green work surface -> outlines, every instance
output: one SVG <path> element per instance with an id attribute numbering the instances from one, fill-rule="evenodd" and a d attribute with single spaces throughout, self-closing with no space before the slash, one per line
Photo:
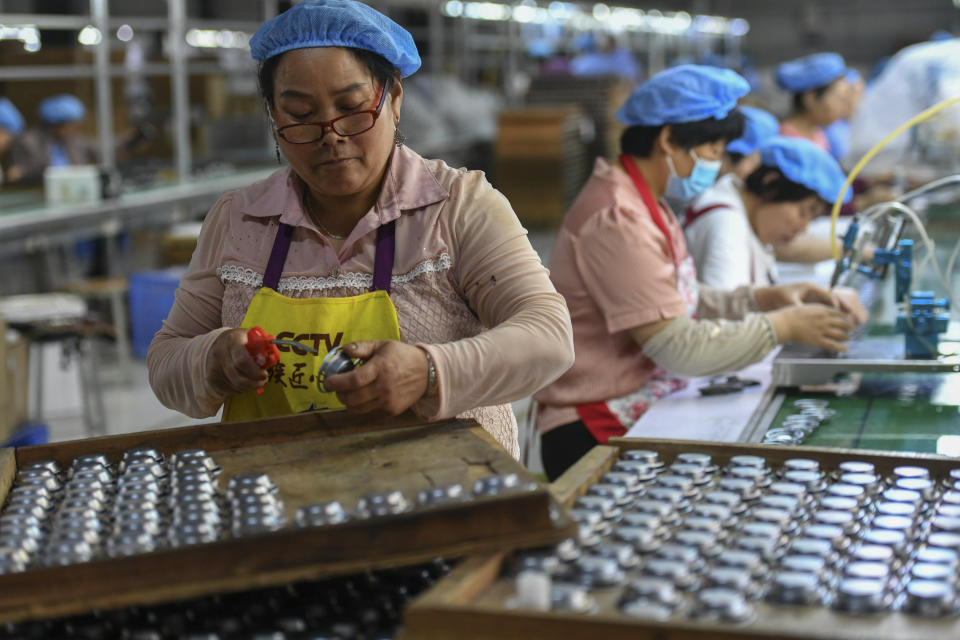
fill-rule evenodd
<path id="1" fill-rule="evenodd" d="M 839 397 L 829 394 L 804 393 L 790 389 L 771 427 L 780 426 L 788 415 L 796 412 L 793 402 L 801 398 L 824 398 L 837 413 L 828 423 L 824 423 L 804 440 L 803 445 L 960 455 L 960 374 L 865 374 L 857 393 L 848 397 Z"/>

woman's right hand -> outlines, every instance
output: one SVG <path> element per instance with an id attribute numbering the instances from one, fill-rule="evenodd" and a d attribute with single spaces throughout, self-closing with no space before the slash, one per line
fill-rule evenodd
<path id="1" fill-rule="evenodd" d="M 821 304 L 804 304 L 797 306 L 785 307 L 767 314 L 773 325 L 780 343 L 793 342 L 804 344 L 834 351 L 847 351 L 848 347 L 844 343 L 849 340 L 849 335 L 854 326 L 849 315 L 841 310 Z"/>
<path id="2" fill-rule="evenodd" d="M 205 375 L 206 381 L 218 395 L 228 395 L 240 393 L 263 386 L 268 381 L 268 372 L 260 367 L 246 349 L 247 337 L 247 330 L 240 328 L 224 331 L 215 340 L 207 357 L 205 365 Z"/>

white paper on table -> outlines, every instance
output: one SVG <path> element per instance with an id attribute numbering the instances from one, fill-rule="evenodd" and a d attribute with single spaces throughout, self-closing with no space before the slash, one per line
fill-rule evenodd
<path id="1" fill-rule="evenodd" d="M 673 393 L 657 401 L 647 411 L 626 433 L 625 437 L 739 442 L 751 418 L 761 405 L 771 384 L 772 362 L 779 349 L 773 350 L 765 359 L 740 371 L 726 374 L 759 381 L 760 385 L 744 388 L 741 392 L 712 396 L 700 395 L 699 387 L 709 383 L 710 378 L 693 378 L 686 388 Z"/>

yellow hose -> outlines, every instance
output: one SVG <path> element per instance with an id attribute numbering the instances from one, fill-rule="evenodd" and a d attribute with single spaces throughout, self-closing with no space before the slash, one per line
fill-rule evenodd
<path id="1" fill-rule="evenodd" d="M 868 162 L 884 147 L 893 139 L 911 127 L 926 120 L 946 108 L 960 101 L 960 95 L 941 102 L 925 110 L 901 125 L 878 143 L 866 153 L 849 173 L 831 210 L 830 241 L 831 250 L 834 260 L 839 260 L 840 252 L 836 235 L 836 227 L 844 195 L 859 173 Z"/>

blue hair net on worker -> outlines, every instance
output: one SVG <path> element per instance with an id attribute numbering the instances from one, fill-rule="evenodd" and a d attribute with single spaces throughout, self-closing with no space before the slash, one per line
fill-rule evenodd
<path id="1" fill-rule="evenodd" d="M 24 128 L 24 119 L 20 113 L 10 100 L 4 97 L 0 97 L 0 128 L 4 129 L 15 135 L 21 133 Z"/>
<path id="2" fill-rule="evenodd" d="M 396 67 L 405 78 L 419 69 L 421 61 L 411 34 L 389 18 L 365 4 L 351 0 L 304 0 L 262 25 L 250 40 L 251 57 L 261 63 L 270 58 L 294 49 L 319 47 L 341 47 L 361 49 L 377 53 Z"/>
<path id="3" fill-rule="evenodd" d="M 738 108 L 744 116 L 744 131 L 741 137 L 730 142 L 725 149 L 729 152 L 747 155 L 753 153 L 767 140 L 777 135 L 779 131 L 779 123 L 776 117 L 762 109 L 745 105 Z"/>
<path id="4" fill-rule="evenodd" d="M 47 124 L 57 125 L 84 119 L 86 113 L 86 109 L 83 103 L 76 97 L 70 94 L 62 94 L 45 98 L 38 107 L 38 114 L 41 121 Z"/>
<path id="5" fill-rule="evenodd" d="M 788 179 L 813 191 L 820 197 L 830 203 L 835 201 L 846 179 L 842 169 L 837 162 L 830 154 L 806 139 L 775 136 L 760 147 L 762 165 L 776 167 Z M 842 203 L 848 203 L 852 197 L 852 189 L 847 189 Z"/>
<path id="6" fill-rule="evenodd" d="M 617 120 L 629 126 L 656 126 L 699 121 L 710 118 L 723 119 L 736 107 L 738 99 L 749 92 L 749 83 L 733 70 L 697 65 L 681 65 L 660 72 L 639 86 L 616 113 Z"/>
<path id="7" fill-rule="evenodd" d="M 848 69 L 843 57 L 836 53 L 819 53 L 806 56 L 782 63 L 776 68 L 776 81 L 782 88 L 795 93 L 824 87 L 837 78 L 846 74 Z"/>

